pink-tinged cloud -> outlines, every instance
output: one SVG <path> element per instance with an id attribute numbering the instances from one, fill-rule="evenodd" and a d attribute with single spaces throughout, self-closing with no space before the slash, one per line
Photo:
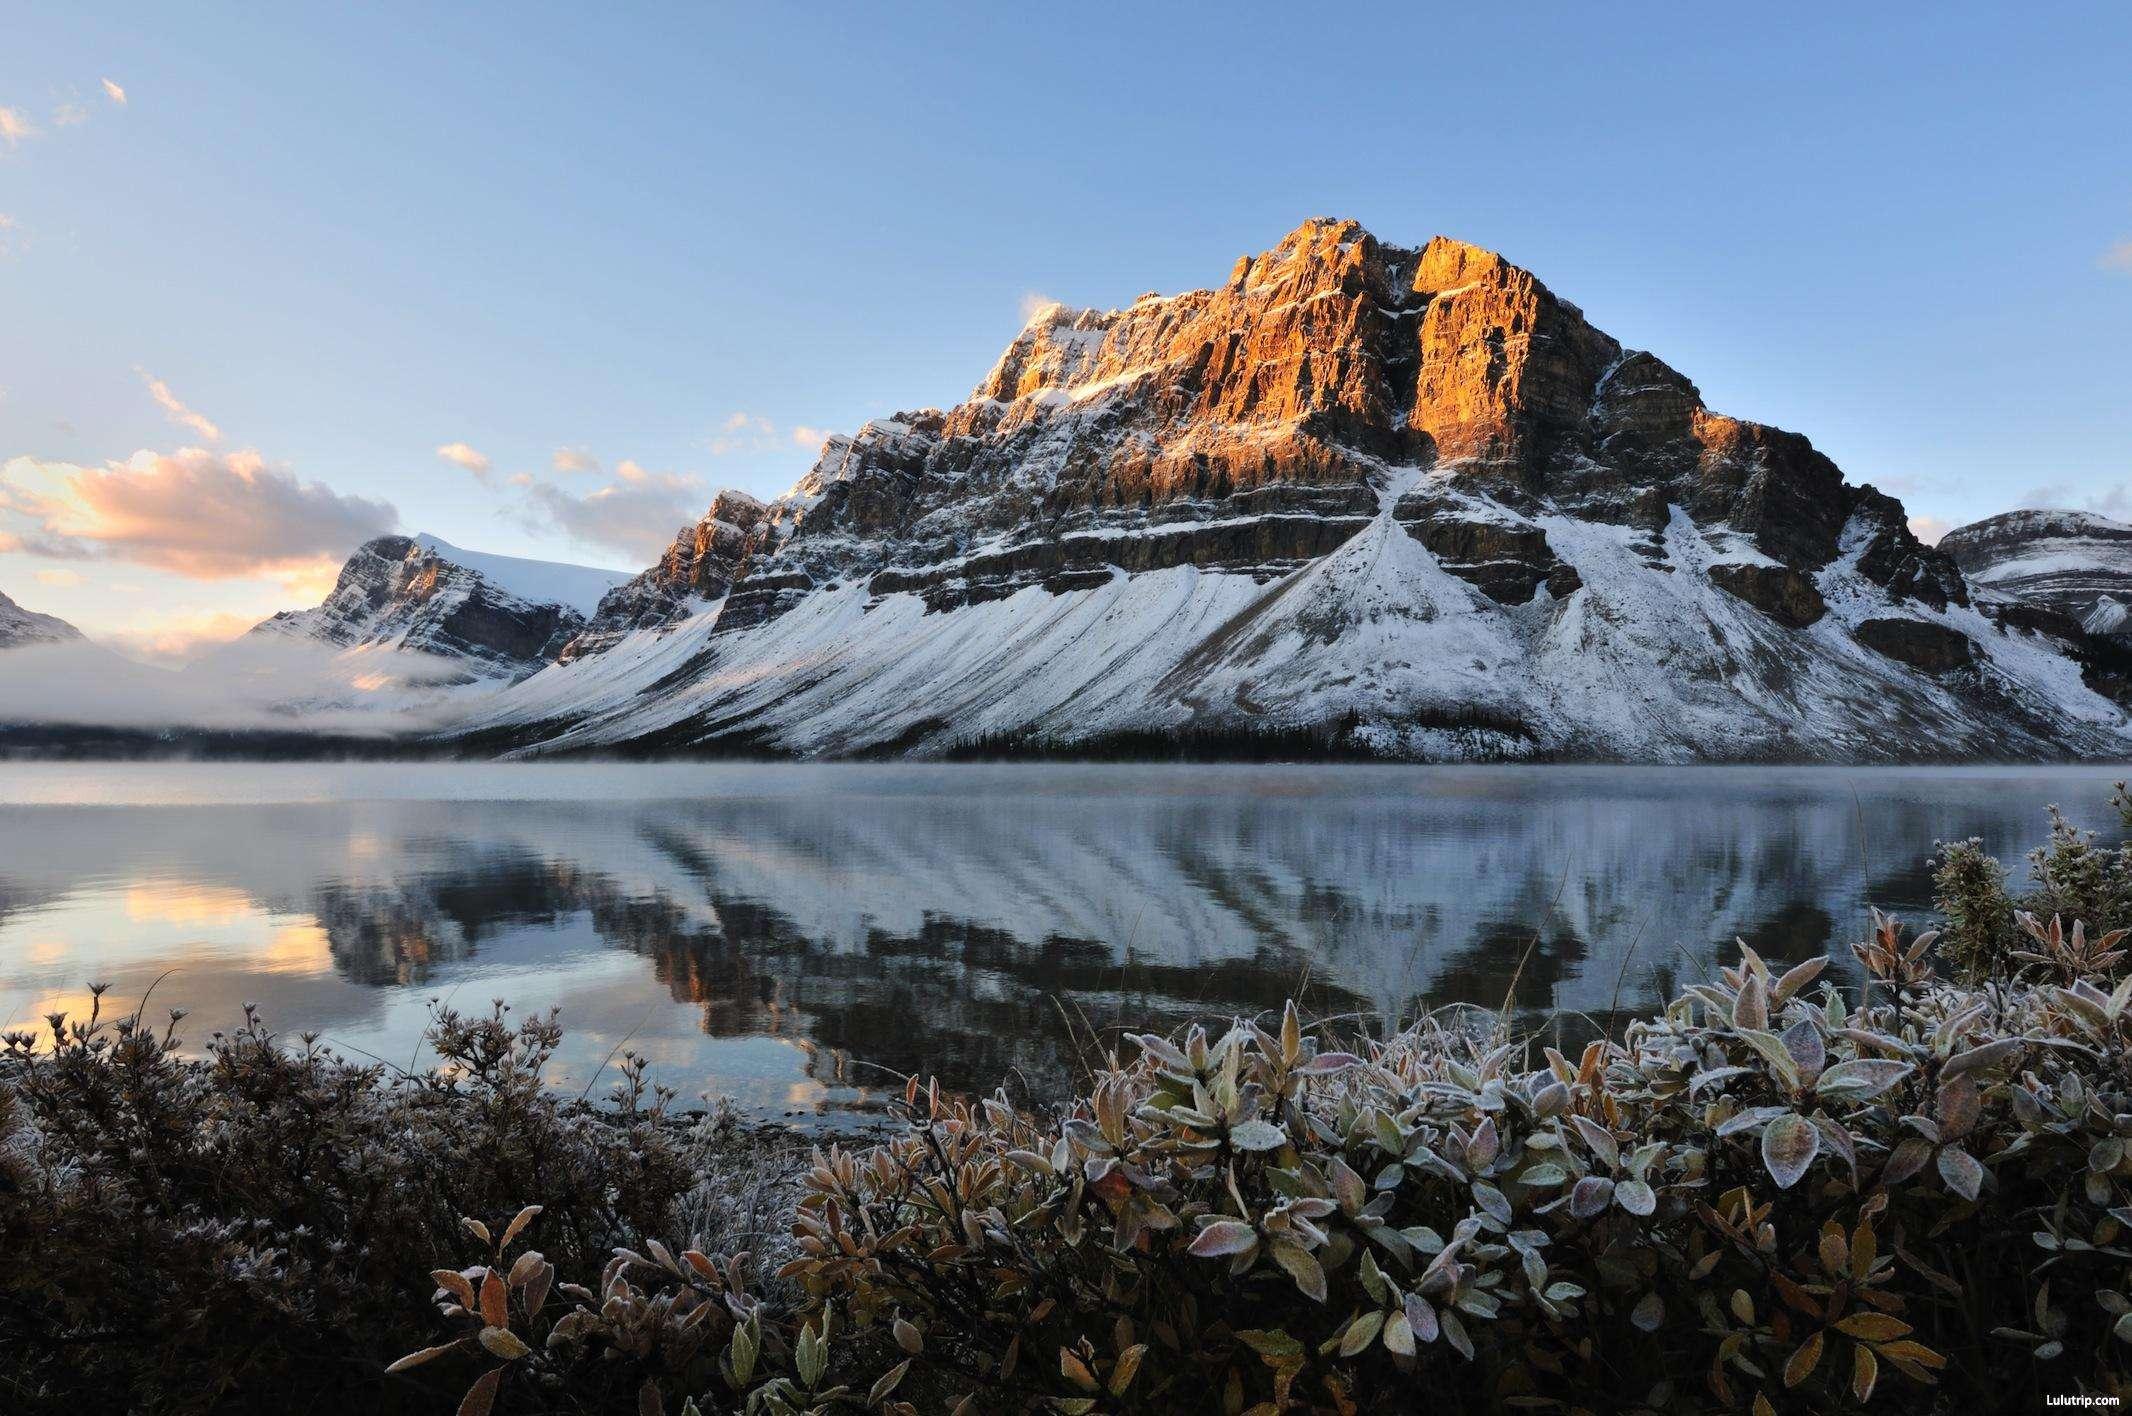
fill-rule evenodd
<path id="1" fill-rule="evenodd" d="M 267 465 L 255 451 L 222 454 L 191 447 L 167 455 L 142 451 L 126 462 L 95 468 L 18 457 L 0 466 L 0 536 L 12 540 L 14 550 L 48 557 L 131 561 L 202 581 L 265 576 L 306 591 L 330 585 L 339 564 L 354 547 L 397 526 L 398 514 L 387 502 L 342 495 L 318 483 L 301 481 L 286 469 Z"/>
<path id="2" fill-rule="evenodd" d="M 595 473 L 601 470 L 601 463 L 588 449 L 581 447 L 558 447 L 551 457 L 551 469 L 558 474 L 572 474 Z"/>
<path id="3" fill-rule="evenodd" d="M 828 430 L 802 425 L 794 427 L 791 431 L 791 438 L 794 444 L 817 453 L 830 435 Z"/>
<path id="4" fill-rule="evenodd" d="M 220 441 L 222 434 L 218 425 L 185 404 L 175 395 L 166 383 L 150 374 L 143 368 L 135 370 L 144 379 L 151 395 L 173 423 L 190 430 L 209 443 Z"/>
<path id="5" fill-rule="evenodd" d="M 4 143 L 8 149 L 13 150 L 23 141 L 38 135 L 39 131 L 25 112 L 15 108 L 0 106 L 0 143 Z"/>
<path id="6" fill-rule="evenodd" d="M 2126 273 L 2132 273 L 2132 237 L 2112 243 L 2099 258 L 2098 263 L 2105 269 Z"/>
<path id="7" fill-rule="evenodd" d="M 694 475 L 650 470 L 628 459 L 616 465 L 614 481 L 580 496 L 548 483 L 536 483 L 527 489 L 530 519 L 593 546 L 620 552 L 635 563 L 646 565 L 663 553 L 679 530 L 700 518 L 705 500 L 703 483 Z"/>
<path id="8" fill-rule="evenodd" d="M 776 424 L 766 417 L 736 410 L 724 419 L 718 432 L 706 440 L 704 446 L 715 456 L 767 451 L 776 446 L 777 432 Z"/>
<path id="9" fill-rule="evenodd" d="M 111 102 L 120 106 L 125 106 L 128 102 L 126 90 L 110 78 L 106 77 L 101 80 L 102 88 Z"/>
<path id="10" fill-rule="evenodd" d="M 1908 519 L 1908 528 L 1917 539 L 1927 545 L 1936 545 L 1947 532 L 1952 529 L 1952 524 L 1943 518 L 1929 515 L 1918 515 Z"/>
<path id="11" fill-rule="evenodd" d="M 473 474 L 477 479 L 486 481 L 491 469 L 491 459 L 463 441 L 454 441 L 438 446 L 435 450 L 436 456 Z"/>

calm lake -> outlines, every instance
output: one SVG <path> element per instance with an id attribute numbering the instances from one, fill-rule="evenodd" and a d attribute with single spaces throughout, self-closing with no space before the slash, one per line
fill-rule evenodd
<path id="1" fill-rule="evenodd" d="M 2044 836 L 2046 802 L 2116 839 L 2108 789 L 2124 768 L 1889 769 L 639 765 L 162 765 L 0 765 L 0 1025 L 23 1029 L 53 1011 L 81 1012 L 98 980 L 127 1008 L 155 983 L 152 1016 L 183 1006 L 192 1039 L 232 1024 L 248 1000 L 283 1034 L 311 1031 L 348 1055 L 414 1061 L 431 999 L 469 1010 L 502 997 L 520 1013 L 559 1005 L 568 1036 L 554 1082 L 580 1091 L 624 1041 L 687 1099 L 727 1097 L 749 1111 L 832 1124 L 873 1111 L 898 1073 L 936 1074 L 949 1084 L 1049 1094 L 1069 1072 L 1075 1030 L 1255 1012 L 1300 991 L 1319 1015 L 1415 1012 L 1459 1001 L 1499 1007 L 1516 975 L 1515 1006 L 1534 1025 L 1590 1028 L 1578 1019 L 1643 1004 L 1731 956 L 1735 935 L 1787 961 L 1824 949 L 1845 957 L 1870 901 L 1917 919 L 1929 910 L 1928 856 L 1936 840 L 1976 836 L 2009 861 Z"/>

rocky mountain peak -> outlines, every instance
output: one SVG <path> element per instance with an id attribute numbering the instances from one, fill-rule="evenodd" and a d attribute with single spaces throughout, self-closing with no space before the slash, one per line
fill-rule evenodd
<path id="1" fill-rule="evenodd" d="M 545 584 L 562 584 L 579 594 L 586 568 L 464 553 L 473 565 L 448 557 L 436 538 L 389 535 L 363 544 L 347 561 L 326 601 L 311 609 L 278 613 L 254 628 L 252 634 L 306 639 L 338 650 L 377 649 L 417 652 L 456 663 L 471 678 L 516 680 L 554 660 L 585 627 L 585 616 L 557 598 L 536 599 Z M 506 589 L 500 580 L 512 581 L 528 594 Z M 492 575 L 474 567 L 491 564 Z"/>
<path id="2" fill-rule="evenodd" d="M 667 624 L 699 607 L 724 597 L 739 572 L 751 535 L 763 528 L 771 509 L 759 499 L 735 488 L 717 492 L 704 516 L 692 526 L 683 529 L 654 565 L 604 594 L 588 625 L 561 650 L 560 657 L 566 660 L 602 650 L 633 630 Z"/>
<path id="3" fill-rule="evenodd" d="M 1464 487 L 1528 511 L 1550 504 L 1596 519 L 1659 530 L 1671 504 L 1749 535 L 1759 551 L 1804 574 L 1831 562 L 1853 517 L 1872 522 L 1872 565 L 1899 595 L 1944 603 L 1966 596 L 1952 563 L 1914 540 L 1896 504 L 1854 488 L 1802 437 L 1707 410 L 1695 385 L 1650 354 L 1626 350 L 1524 269 L 1485 249 L 1439 236 L 1417 250 L 1384 245 L 1353 221 L 1318 219 L 1302 224 L 1269 251 L 1239 259 L 1226 285 L 1099 311 L 1052 304 L 1030 319 L 967 401 L 948 411 L 900 414 L 831 444 L 803 486 L 806 515 L 776 515 L 750 556 L 778 588 L 744 601 L 735 626 L 778 610 L 788 590 L 828 569 L 814 550 L 875 549 L 874 572 L 954 562 L 981 544 L 1030 544 L 1131 524 L 1260 522 L 1251 545 L 1179 530 L 1156 555 L 1271 574 L 1319 552 L 1327 518 L 1365 518 L 1398 467 L 1432 472 L 1401 520 L 1442 519 Z"/>
<path id="4" fill-rule="evenodd" d="M 1929 722 L 1937 753 L 1966 741 L 1994 754 L 2123 727 L 2122 711 L 2086 689 L 2057 627 L 2035 644 L 1971 607 L 1970 587 L 1950 555 L 1916 540 L 1896 499 L 1852 483 L 1802 435 L 1710 410 L 1694 383 L 1653 354 L 1626 348 L 1525 269 L 1489 250 L 1440 236 L 1414 248 L 1387 244 L 1353 221 L 1319 218 L 1234 263 L 1224 283 L 1102 310 L 1055 304 L 1036 310 L 961 404 L 898 413 L 831 440 L 790 494 L 746 515 L 713 513 L 601 608 L 564 667 L 538 677 L 496 715 L 564 729 L 568 741 L 748 741 L 799 751 L 930 749 L 991 734 L 1068 741 L 1112 731 L 1289 729 L 1341 721 L 1372 750 L 1401 755 L 1836 756 L 1898 753 Z M 642 701 L 607 701 L 600 656 L 627 641 L 616 673 Z"/>

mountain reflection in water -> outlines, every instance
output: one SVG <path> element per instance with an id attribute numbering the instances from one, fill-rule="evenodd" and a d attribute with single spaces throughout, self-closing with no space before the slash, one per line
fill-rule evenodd
<path id="1" fill-rule="evenodd" d="M 906 1072 L 933 1074 L 954 1085 L 1051 1096 L 1077 1071 L 1074 1031 L 1256 1012 L 1299 992 L 1317 1014 L 1413 1015 L 1452 1002 L 1515 1006 L 1528 1023 L 1582 1034 L 1613 1009 L 1645 1005 L 1729 955 L 1735 935 L 1782 959 L 1844 949 L 1870 901 L 1918 915 L 1927 906 L 1933 841 L 1976 834 L 2007 858 L 2042 836 L 2046 801 L 2112 833 L 2108 768 L 1952 770 L 922 766 L 126 766 L 0 767 L 0 1019 L 18 1029 L 55 1010 L 82 1011 L 92 980 L 130 1001 L 160 977 L 152 1008 L 185 1007 L 193 1039 L 230 1024 L 249 1000 L 283 1033 L 315 1032 L 349 1054 L 415 1060 L 429 1001 L 561 1010 L 568 1037 L 553 1080 L 578 1091 L 624 1041 L 685 1097 L 728 1095 L 749 1110 L 833 1118 L 867 1110 Z"/>

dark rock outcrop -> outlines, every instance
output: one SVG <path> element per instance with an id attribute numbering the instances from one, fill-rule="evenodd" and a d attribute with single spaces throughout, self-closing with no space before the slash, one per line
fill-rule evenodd
<path id="1" fill-rule="evenodd" d="M 1408 534 L 1428 548 L 1445 570 L 1467 581 L 1499 603 L 1510 605 L 1530 602 L 1542 586 L 1565 587 L 1576 572 L 1554 554 L 1541 527 L 1494 519 L 1461 517 L 1456 511 L 1432 509 L 1423 499 L 1403 498 L 1392 514 Z"/>
<path id="2" fill-rule="evenodd" d="M 1975 646 L 1967 636 L 1954 629 L 1922 620 L 1903 618 L 1877 618 L 1866 620 L 1857 625 L 1854 633 L 1859 642 L 1879 653 L 1927 673 L 1942 674 L 1969 667 L 1975 663 Z"/>
<path id="3" fill-rule="evenodd" d="M 1809 577 L 1789 567 L 1742 563 L 1721 563 L 1710 567 L 1711 582 L 1790 628 L 1803 628 L 1816 622 L 1826 614 L 1826 602 Z"/>

